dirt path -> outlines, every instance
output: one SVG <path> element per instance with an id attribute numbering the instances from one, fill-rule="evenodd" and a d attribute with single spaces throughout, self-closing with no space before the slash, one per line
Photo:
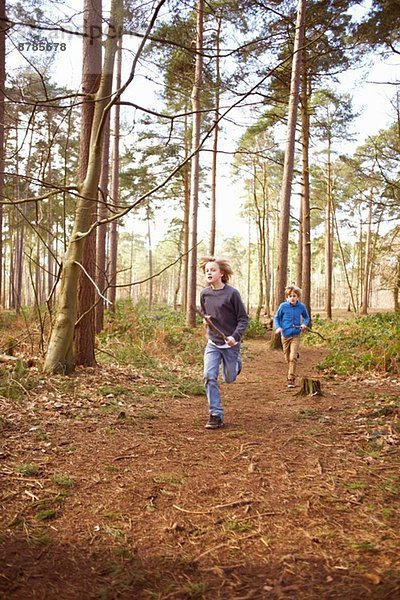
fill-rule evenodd
<path id="1" fill-rule="evenodd" d="M 4 403 L 2 415 L 0 565 L 0 597 L 10 599 L 76 600 L 147 599 L 323 599 L 399 598 L 400 592 L 399 528 L 400 464 L 397 429 L 400 382 L 392 380 L 322 379 L 324 397 L 298 397 L 286 387 L 283 354 L 270 351 L 265 341 L 247 342 L 244 370 L 236 384 L 223 387 L 226 427 L 217 431 L 204 430 L 207 414 L 204 396 L 170 399 L 154 394 L 145 401 L 127 402 L 123 393 L 105 405 L 93 400 L 95 390 L 109 380 L 126 390 L 135 387 L 135 377 L 123 370 L 90 371 L 85 378 L 87 394 L 66 388 L 65 395 L 47 393 L 28 398 L 26 406 Z M 311 376 L 321 351 L 303 348 L 300 371 Z M 38 473 L 16 474 L 16 465 L 39 464 Z"/>

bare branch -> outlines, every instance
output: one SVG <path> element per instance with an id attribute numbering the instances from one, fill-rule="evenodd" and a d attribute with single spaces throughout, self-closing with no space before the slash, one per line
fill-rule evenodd
<path id="1" fill-rule="evenodd" d="M 201 239 L 196 245 L 185 252 L 179 255 L 178 258 L 155 274 L 144 279 L 140 281 L 133 282 L 126 284 L 121 284 L 109 285 L 108 287 L 118 288 L 123 287 L 130 287 L 144 283 L 159 276 L 178 262 L 185 256 L 189 254 L 193 249 L 195 247 L 202 243 Z"/>
<path id="2" fill-rule="evenodd" d="M 104 296 L 101 294 L 100 290 L 95 282 L 82 264 L 77 261 L 73 262 L 78 265 L 80 267 L 87 277 L 91 282 L 96 290 L 99 296 L 109 304 L 113 303 Z M 83 316 L 79 317 L 82 318 L 82 317 Z"/>

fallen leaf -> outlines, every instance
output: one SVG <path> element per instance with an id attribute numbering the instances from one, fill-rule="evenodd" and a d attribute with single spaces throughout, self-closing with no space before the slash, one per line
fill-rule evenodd
<path id="1" fill-rule="evenodd" d="M 369 573 L 365 573 L 365 577 L 374 585 L 379 585 L 381 582 L 381 577 L 376 573 L 373 572 Z"/>

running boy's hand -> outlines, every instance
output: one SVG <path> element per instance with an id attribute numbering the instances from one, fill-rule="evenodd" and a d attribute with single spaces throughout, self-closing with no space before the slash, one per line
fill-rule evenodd
<path id="1" fill-rule="evenodd" d="M 282 333 L 283 330 L 282 327 L 278 327 L 276 330 L 276 334 Z"/>
<path id="2" fill-rule="evenodd" d="M 232 347 L 232 346 L 236 345 L 237 342 L 233 336 L 229 336 L 225 338 L 226 343 L 230 346 Z"/>
<path id="3" fill-rule="evenodd" d="M 303 322 L 300 326 L 301 330 L 305 331 L 303 330 L 307 329 L 307 324 L 306 326 Z"/>

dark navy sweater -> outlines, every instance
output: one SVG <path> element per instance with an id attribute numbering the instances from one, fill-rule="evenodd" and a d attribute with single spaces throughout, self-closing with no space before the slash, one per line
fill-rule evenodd
<path id="1" fill-rule="evenodd" d="M 249 319 L 239 292 L 233 287 L 226 283 L 222 289 L 215 290 L 210 286 L 202 290 L 200 294 L 200 302 L 202 314 L 211 316 L 213 322 L 227 337 L 232 336 L 236 341 L 240 341 L 248 324 Z M 209 328 L 208 335 L 209 339 L 218 345 L 225 343 L 218 334 Z"/>

